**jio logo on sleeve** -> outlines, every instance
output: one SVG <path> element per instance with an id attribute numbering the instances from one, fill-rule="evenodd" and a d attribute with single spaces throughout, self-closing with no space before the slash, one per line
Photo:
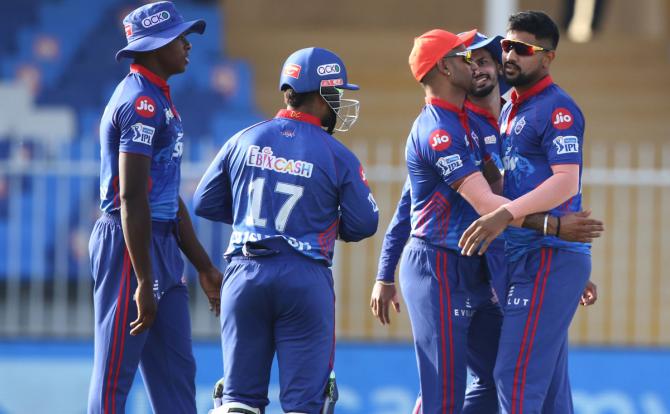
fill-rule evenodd
<path id="1" fill-rule="evenodd" d="M 140 96 L 135 100 L 134 105 L 135 112 L 139 115 L 145 118 L 149 118 L 154 116 L 156 109 L 156 105 L 152 98 L 148 96 Z"/>
<path id="2" fill-rule="evenodd" d="M 438 129 L 433 132 L 430 136 L 429 140 L 429 144 L 432 149 L 436 151 L 443 151 L 449 148 L 451 144 L 452 140 L 448 134 L 446 130 Z"/>
<path id="3" fill-rule="evenodd" d="M 574 122 L 574 117 L 568 109 L 564 108 L 558 108 L 552 112 L 551 122 L 556 129 L 563 130 L 570 128 Z"/>

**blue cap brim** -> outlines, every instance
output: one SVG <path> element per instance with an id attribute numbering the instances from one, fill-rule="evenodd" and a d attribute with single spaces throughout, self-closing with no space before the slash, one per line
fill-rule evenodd
<path id="1" fill-rule="evenodd" d="M 502 63 L 502 47 L 500 43 L 503 37 L 499 35 L 491 37 L 476 43 L 472 43 L 467 49 L 474 50 L 482 48 L 486 48 L 492 55 L 492 57 L 498 61 L 498 63 Z"/>
<path id="2" fill-rule="evenodd" d="M 149 52 L 160 48 L 168 44 L 182 34 L 196 33 L 201 34 L 205 32 L 206 22 L 203 20 L 195 20 L 181 23 L 171 27 L 163 31 L 152 34 L 136 40 L 132 42 L 116 53 L 116 60 L 119 61 L 125 57 L 133 57 L 136 52 Z"/>
<path id="3" fill-rule="evenodd" d="M 358 85 L 349 83 L 346 84 L 341 86 L 339 86 L 337 87 L 341 89 L 354 90 L 358 90 L 360 89 Z"/>
<path id="4" fill-rule="evenodd" d="M 486 48 L 491 54 L 494 59 L 500 64 L 502 64 L 502 50 L 501 41 L 505 37 L 498 35 L 497 36 L 491 37 L 476 43 L 471 44 L 468 48 L 470 50 L 474 50 L 482 48 Z M 505 82 L 503 75 L 499 74 L 498 78 L 499 82 L 499 86 L 500 94 L 503 95 L 510 89 L 510 85 Z"/>

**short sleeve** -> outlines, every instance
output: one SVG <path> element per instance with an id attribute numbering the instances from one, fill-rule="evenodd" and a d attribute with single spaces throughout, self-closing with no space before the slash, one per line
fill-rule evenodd
<path id="1" fill-rule="evenodd" d="M 443 125 L 434 127 L 425 135 L 420 138 L 423 149 L 422 151 L 425 155 L 425 159 L 443 180 L 445 182 L 450 185 L 478 170 L 471 155 L 471 151 L 480 151 L 477 145 L 469 140 L 473 139 L 468 137 L 465 132 L 456 128 L 450 128 Z"/>
<path id="2" fill-rule="evenodd" d="M 120 133 L 119 152 L 135 153 L 151 157 L 154 140 L 161 127 L 163 127 L 162 114 L 157 105 L 156 101 L 150 96 L 146 94 L 136 94 L 118 107 L 115 116 L 115 120 Z"/>
<path id="3" fill-rule="evenodd" d="M 562 164 L 582 164 L 582 159 L 584 128 L 584 119 L 580 110 L 572 102 L 564 101 L 552 106 L 546 113 L 548 120 L 545 126 L 544 133 L 542 139 L 542 146 L 551 165 Z"/>

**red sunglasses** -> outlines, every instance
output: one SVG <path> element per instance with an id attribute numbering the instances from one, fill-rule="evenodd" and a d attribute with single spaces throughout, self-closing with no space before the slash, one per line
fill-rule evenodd
<path id="1" fill-rule="evenodd" d="M 502 39 L 501 42 L 502 49 L 504 53 L 508 53 L 513 49 L 519 56 L 531 56 L 538 52 L 545 52 L 552 51 L 551 49 L 547 49 L 542 47 L 526 43 L 518 40 Z"/>

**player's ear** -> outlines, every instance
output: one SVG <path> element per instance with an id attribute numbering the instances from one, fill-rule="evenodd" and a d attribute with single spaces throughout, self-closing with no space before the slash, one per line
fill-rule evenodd
<path id="1" fill-rule="evenodd" d="M 451 76 L 451 72 L 449 68 L 447 63 L 447 59 L 440 59 L 436 64 L 437 71 L 442 74 L 446 76 Z"/>
<path id="2" fill-rule="evenodd" d="M 544 53 L 542 59 L 542 63 L 543 67 L 548 69 L 551 63 L 555 58 L 555 51 L 551 50 L 553 51 L 548 51 Z"/>

